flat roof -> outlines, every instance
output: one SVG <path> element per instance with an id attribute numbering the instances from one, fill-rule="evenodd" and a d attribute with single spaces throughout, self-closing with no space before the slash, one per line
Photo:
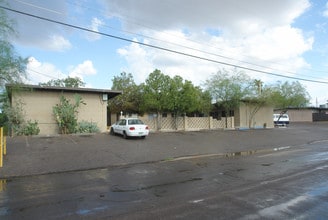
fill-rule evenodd
<path id="1" fill-rule="evenodd" d="M 76 88 L 72 87 L 64 87 L 44 86 L 36 85 L 22 84 L 6 84 L 7 91 L 8 90 L 17 89 L 17 90 L 21 89 L 25 89 L 42 91 L 58 91 L 63 92 L 88 93 L 107 94 L 108 94 L 109 97 L 107 98 L 113 98 L 118 95 L 122 94 L 122 91 L 109 90 L 105 89 L 84 88 L 80 87 Z"/>

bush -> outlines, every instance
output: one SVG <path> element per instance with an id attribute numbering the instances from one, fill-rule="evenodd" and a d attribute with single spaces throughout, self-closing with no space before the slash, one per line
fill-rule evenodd
<path id="1" fill-rule="evenodd" d="M 77 132 L 78 133 L 96 133 L 100 132 L 100 130 L 97 125 L 97 124 L 93 122 L 82 121 L 78 123 Z"/>
<path id="2" fill-rule="evenodd" d="M 81 96 L 75 93 L 74 98 L 74 102 L 73 104 L 66 98 L 62 95 L 60 98 L 60 103 L 55 105 L 53 108 L 53 112 L 56 120 L 60 129 L 62 134 L 65 134 L 76 133 L 78 124 L 77 122 L 78 116 L 78 109 L 80 105 L 81 104 L 85 104 L 82 100 Z"/>
<path id="3" fill-rule="evenodd" d="M 37 121 L 31 122 L 30 120 L 28 121 L 26 122 L 28 123 L 25 123 L 18 128 L 16 128 L 15 133 L 18 135 L 38 135 L 40 131 L 39 126 L 38 128 L 38 123 Z"/>

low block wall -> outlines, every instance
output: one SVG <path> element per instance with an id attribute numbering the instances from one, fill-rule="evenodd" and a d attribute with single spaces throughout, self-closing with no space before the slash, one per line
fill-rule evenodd
<path id="1" fill-rule="evenodd" d="M 221 118 L 221 120 L 214 119 L 211 117 L 176 117 L 178 118 L 170 117 L 166 117 L 159 119 L 156 117 L 152 117 L 145 116 L 141 117 L 138 117 L 142 120 L 149 126 L 151 131 L 175 131 L 179 130 L 184 131 L 189 131 L 209 129 L 221 129 L 230 128 L 228 129 L 234 128 L 234 118 L 232 117 L 225 118 Z"/>

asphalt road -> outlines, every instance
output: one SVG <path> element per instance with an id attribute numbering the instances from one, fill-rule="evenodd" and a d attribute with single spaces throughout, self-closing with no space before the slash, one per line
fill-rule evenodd
<path id="1" fill-rule="evenodd" d="M 321 124 L 316 126 L 303 124 L 275 130 L 271 133 L 275 135 L 271 139 L 269 133 L 261 130 L 257 131 L 236 133 L 237 137 L 230 142 L 219 142 L 228 147 L 235 143 L 242 149 L 251 149 L 256 143 L 256 149 L 262 146 L 263 151 L 249 150 L 240 151 L 237 146 L 231 153 L 210 155 L 194 154 L 190 157 L 180 157 L 124 165 L 105 168 L 10 178 L 1 180 L 0 205 L 0 219 L 328 219 L 328 138 L 325 139 L 328 129 L 327 124 Z M 192 135 L 199 137 L 192 142 L 189 134 L 183 134 L 190 138 L 184 143 L 192 144 L 208 146 L 210 142 L 215 140 L 211 132 L 199 132 Z M 165 143 L 182 149 L 182 141 L 177 144 L 171 139 Z M 128 144 L 138 141 L 138 146 L 142 143 L 151 143 L 153 139 L 143 141 L 135 140 L 128 140 Z M 245 141 L 241 143 L 236 141 L 241 135 Z M 121 143 L 122 139 L 115 137 L 115 141 Z M 228 133 L 219 133 L 223 136 Z"/>
<path id="2" fill-rule="evenodd" d="M 186 156 L 233 153 L 237 152 L 271 150 L 288 146 L 296 146 L 310 143 L 314 141 L 327 139 L 328 123 L 293 123 L 290 127 L 286 128 L 257 130 L 244 130 L 240 131 L 236 130 L 221 130 L 186 132 L 152 133 L 144 140 L 137 139 L 126 140 L 118 136 L 112 136 L 107 134 L 87 135 L 39 136 L 35 137 L 16 137 L 7 139 L 7 154 L 4 159 L 4 167 L 0 168 L 0 179 L 6 179 L 14 177 L 28 176 L 42 174 L 55 173 L 112 167 L 124 165 L 153 162 Z"/>

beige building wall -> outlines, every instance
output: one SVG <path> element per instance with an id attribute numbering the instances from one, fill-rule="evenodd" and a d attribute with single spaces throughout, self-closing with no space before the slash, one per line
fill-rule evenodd
<path id="1" fill-rule="evenodd" d="M 289 115 L 290 122 L 312 122 L 313 120 L 312 114 L 315 112 L 311 109 L 290 109 L 287 111 L 288 117 Z M 276 111 L 275 113 L 280 113 L 280 111 Z"/>
<path id="2" fill-rule="evenodd" d="M 23 105 L 25 116 L 25 120 L 37 121 L 40 129 L 40 135 L 46 135 L 57 134 L 59 133 L 59 129 L 54 117 L 53 112 L 53 106 L 60 103 L 60 96 L 63 95 L 69 99 L 73 102 L 75 92 L 48 91 L 42 91 L 35 90 L 31 91 L 26 91 L 14 92 L 12 95 L 12 105 L 14 106 L 16 102 L 20 100 L 24 105 Z M 96 123 L 102 133 L 107 131 L 107 101 L 102 101 L 102 93 L 79 93 L 86 105 L 80 105 L 79 109 L 78 118 L 78 122 L 82 121 L 82 120 Z"/>
<path id="3" fill-rule="evenodd" d="M 239 108 L 235 112 L 235 127 L 244 128 L 261 128 L 265 127 L 268 128 L 272 128 L 274 127 L 273 118 L 273 108 L 268 106 L 264 106 L 259 109 L 254 116 L 251 121 L 251 125 L 250 122 L 251 115 L 254 110 L 254 106 L 255 105 L 242 103 Z"/>

